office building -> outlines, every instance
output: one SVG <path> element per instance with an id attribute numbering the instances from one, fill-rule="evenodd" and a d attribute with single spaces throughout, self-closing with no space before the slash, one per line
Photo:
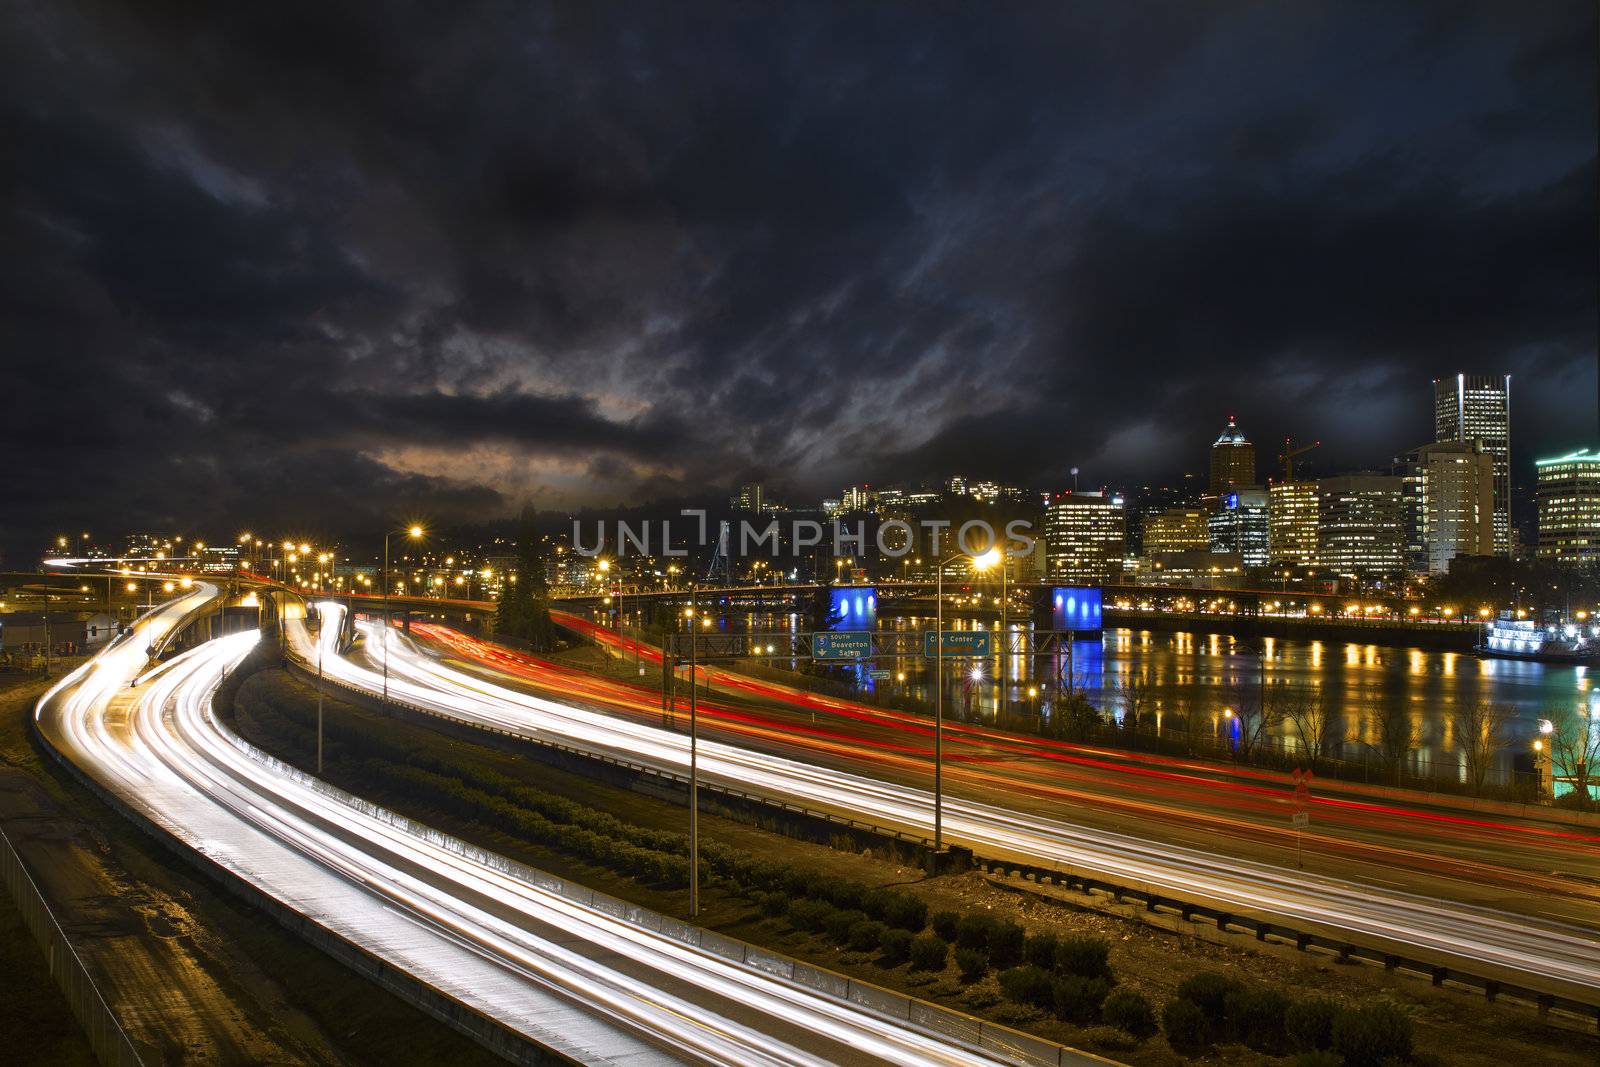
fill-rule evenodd
<path id="1" fill-rule="evenodd" d="M 1510 556 L 1512 543 L 1510 422 L 1509 409 L 1510 375 L 1458 375 L 1434 380 L 1434 402 L 1435 442 L 1479 440 L 1494 462 L 1494 555 Z"/>
<path id="2" fill-rule="evenodd" d="M 1414 450 L 1401 459 L 1401 474 L 1404 479 L 1408 566 L 1414 573 L 1436 575 L 1448 573 L 1450 562 L 1457 555 L 1496 555 L 1494 516 L 1494 459 L 1477 439 L 1430 444 Z"/>
<path id="3" fill-rule="evenodd" d="M 1268 527 L 1268 555 L 1270 563 L 1304 567 L 1316 567 L 1318 559 L 1319 497 L 1318 484 L 1313 481 L 1280 481 L 1269 486 Z"/>
<path id="4" fill-rule="evenodd" d="M 1210 455 L 1209 494 L 1220 499 L 1232 486 L 1247 486 L 1256 484 L 1254 447 L 1238 428 L 1235 418 L 1230 415 L 1226 427 L 1211 448 Z"/>
<path id="5" fill-rule="evenodd" d="M 1049 580 L 1078 584 L 1097 584 L 1115 580 L 1120 576 L 1125 543 L 1124 508 L 1122 498 L 1098 492 L 1067 492 L 1055 495 L 1047 510 L 1045 528 L 1046 556 Z"/>
<path id="6" fill-rule="evenodd" d="M 1212 552 L 1237 554 L 1247 568 L 1267 565 L 1269 553 L 1269 496 L 1267 490 L 1258 486 L 1234 486 L 1223 493 L 1219 500 L 1217 510 L 1207 517 L 1209 547 Z"/>
<path id="7" fill-rule="evenodd" d="M 1600 563 L 1600 450 L 1582 450 L 1562 457 L 1536 461 L 1536 493 L 1538 520 L 1538 558 L 1544 560 L 1591 564 Z"/>
<path id="8" fill-rule="evenodd" d="M 748 483 L 740 486 L 737 494 L 732 501 L 733 506 L 739 510 L 758 513 L 764 510 L 764 497 L 763 486 L 759 483 Z"/>
<path id="9" fill-rule="evenodd" d="M 1198 550 L 1209 551 L 1210 541 L 1205 512 L 1198 508 L 1177 507 L 1146 514 L 1143 518 L 1142 554 L 1149 558 L 1163 554 Z"/>
<path id="10" fill-rule="evenodd" d="M 1318 564 L 1343 578 L 1378 579 L 1399 575 L 1404 569 L 1406 540 L 1403 477 L 1369 472 L 1322 479 L 1318 482 L 1319 508 Z"/>

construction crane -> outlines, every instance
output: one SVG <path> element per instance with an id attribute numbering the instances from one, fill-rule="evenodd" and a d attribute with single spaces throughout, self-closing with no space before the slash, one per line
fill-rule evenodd
<path id="1" fill-rule="evenodd" d="M 1286 482 L 1293 482 L 1294 459 L 1320 446 L 1320 440 L 1299 447 L 1295 447 L 1291 438 L 1286 438 L 1283 452 L 1279 457 L 1284 466 L 1284 476 Z"/>

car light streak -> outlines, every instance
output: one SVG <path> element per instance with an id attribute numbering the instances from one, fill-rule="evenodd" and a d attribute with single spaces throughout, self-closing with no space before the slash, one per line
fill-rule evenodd
<path id="1" fill-rule="evenodd" d="M 267 895 L 470 1007 L 577 1060 L 746 1064 L 823 1064 L 842 1061 L 910 1064 L 999 1062 L 948 1039 L 708 952 L 573 899 L 458 841 L 341 793 L 255 750 L 216 719 L 210 701 L 225 672 L 236 666 L 259 638 L 255 632 L 220 638 L 166 661 L 134 688 L 150 644 L 216 593 L 204 585 L 150 614 L 137 628 L 50 690 L 36 711 L 41 732 L 58 751 L 144 817 Z M 304 624 L 293 617 L 287 627 L 299 647 L 309 647 Z"/>
<path id="2" fill-rule="evenodd" d="M 1600 941 L 1576 928 L 1157 843 L 957 798 L 948 798 L 945 823 L 953 839 L 995 858 L 1091 873 L 1150 892 L 1267 914 L 1312 930 L 1330 930 L 1394 952 L 1489 967 L 1543 989 L 1553 981 L 1569 994 L 1590 999 L 1600 984 Z M 667 730 L 602 714 L 501 686 L 429 657 L 392 629 L 387 633 L 391 697 L 447 717 L 646 766 L 682 777 L 687 765 L 687 739 Z M 739 791 L 813 808 L 824 808 L 884 827 L 926 835 L 932 822 L 930 797 L 925 791 L 702 739 L 699 751 L 703 780 Z M 325 655 L 325 670 L 340 682 L 371 693 L 377 689 L 377 674 L 345 657 Z M 367 622 L 358 627 L 372 645 L 384 637 L 383 627 Z M 291 628 L 300 656 L 310 657 L 310 639 Z"/>

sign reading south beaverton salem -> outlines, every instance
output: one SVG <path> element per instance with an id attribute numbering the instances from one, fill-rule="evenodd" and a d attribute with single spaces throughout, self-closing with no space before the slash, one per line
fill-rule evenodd
<path id="1" fill-rule="evenodd" d="M 985 657 L 991 654 L 991 634 L 985 630 L 978 631 L 943 631 L 942 649 L 944 657 Z M 924 657 L 933 658 L 939 654 L 936 650 L 936 631 L 924 631 Z"/>
<path id="2" fill-rule="evenodd" d="M 829 660 L 863 659 L 871 656 L 871 637 L 869 631 L 840 631 L 836 632 L 817 632 L 812 635 L 812 650 L 814 659 Z"/>

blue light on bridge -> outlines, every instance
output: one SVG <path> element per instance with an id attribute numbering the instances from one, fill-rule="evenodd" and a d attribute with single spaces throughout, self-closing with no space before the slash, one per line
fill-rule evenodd
<path id="1" fill-rule="evenodd" d="M 1054 629 L 1084 633 L 1099 633 L 1102 629 L 1102 590 L 1097 587 L 1054 587 L 1052 591 L 1052 624 Z"/>

